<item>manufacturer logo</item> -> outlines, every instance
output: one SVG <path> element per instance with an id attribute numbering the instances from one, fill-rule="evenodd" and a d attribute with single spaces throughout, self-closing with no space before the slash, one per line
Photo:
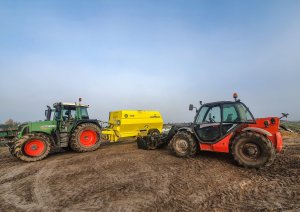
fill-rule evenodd
<path id="1" fill-rule="evenodd" d="M 160 118 L 160 116 L 154 115 L 155 116 L 150 116 L 150 118 Z"/>
<path id="2" fill-rule="evenodd" d="M 42 129 L 55 128 L 57 126 L 55 125 L 46 125 L 39 127 Z"/>

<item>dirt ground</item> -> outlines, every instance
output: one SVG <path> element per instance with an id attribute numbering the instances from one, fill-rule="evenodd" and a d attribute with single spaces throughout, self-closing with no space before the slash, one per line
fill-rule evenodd
<path id="1" fill-rule="evenodd" d="M 0 211 L 109 211 L 201 211 L 205 210 L 214 211 L 240 210 L 244 211 L 265 210 L 283 210 L 300 211 L 300 136 L 294 137 L 284 139 L 284 152 L 279 155 L 272 166 L 258 170 L 254 169 L 247 169 L 236 166 L 232 158 L 225 154 L 219 154 L 207 152 L 203 152 L 195 158 L 187 159 L 178 158 L 170 154 L 167 148 L 151 151 L 139 150 L 134 142 L 109 145 L 104 146 L 95 152 L 85 153 L 66 152 L 53 154 L 42 161 L 32 163 L 20 162 L 9 155 L 7 148 L 0 148 Z"/>

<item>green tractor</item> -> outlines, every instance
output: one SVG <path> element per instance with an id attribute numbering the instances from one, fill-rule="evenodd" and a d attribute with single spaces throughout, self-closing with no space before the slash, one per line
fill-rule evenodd
<path id="1" fill-rule="evenodd" d="M 79 99 L 79 103 L 63 103 L 61 102 L 53 104 L 53 108 L 47 105 L 47 109 L 45 112 L 46 120 L 44 121 L 31 122 L 19 126 L 17 136 L 12 142 L 8 143 L 10 153 L 17 158 L 21 159 L 21 160 L 30 162 L 44 159 L 52 149 L 59 147 L 67 150 L 70 149 L 76 152 L 87 152 L 96 150 L 100 145 L 101 126 L 97 120 L 89 119 L 87 108 L 90 106 L 81 104 L 81 99 Z"/>

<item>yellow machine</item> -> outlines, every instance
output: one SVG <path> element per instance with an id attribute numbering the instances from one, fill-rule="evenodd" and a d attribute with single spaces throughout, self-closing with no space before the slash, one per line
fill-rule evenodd
<path id="1" fill-rule="evenodd" d="M 105 140 L 108 140 L 112 142 L 116 142 L 121 138 L 135 137 L 140 136 L 144 136 L 148 134 L 150 130 L 154 130 L 162 132 L 163 124 L 163 120 L 159 111 L 155 111 L 133 110 L 122 110 L 110 112 L 109 117 L 108 127 L 102 130 L 102 134 Z"/>

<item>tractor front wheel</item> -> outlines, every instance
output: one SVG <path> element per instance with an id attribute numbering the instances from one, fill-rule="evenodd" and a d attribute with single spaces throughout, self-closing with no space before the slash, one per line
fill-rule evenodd
<path id="1" fill-rule="evenodd" d="M 247 168 L 259 168 L 263 166 L 268 166 L 272 164 L 275 158 L 275 149 L 272 143 L 269 139 L 262 135 L 258 133 L 254 132 L 246 132 L 242 133 L 235 138 L 231 147 L 231 151 L 233 156 L 235 160 L 238 164 Z"/>
<path id="2" fill-rule="evenodd" d="M 81 124 L 76 128 L 72 134 L 70 145 L 71 149 L 77 152 L 87 152 L 96 150 L 100 145 L 100 137 L 101 137 L 100 133 L 100 129 L 97 125 L 90 123 L 84 123 L 86 124 Z"/>
<path id="3" fill-rule="evenodd" d="M 44 159 L 49 153 L 51 149 L 51 144 L 50 140 L 47 136 L 40 133 L 36 133 L 38 134 L 29 134 L 25 135 L 14 143 L 10 148 L 10 153 L 14 156 L 21 160 L 25 161 L 30 162 L 38 161 Z"/>
<path id="4" fill-rule="evenodd" d="M 198 143 L 191 133 L 184 131 L 180 131 L 176 133 L 172 139 L 169 144 L 169 148 L 170 147 L 172 152 L 177 156 L 182 157 L 190 157 L 195 156 L 198 151 Z"/>

